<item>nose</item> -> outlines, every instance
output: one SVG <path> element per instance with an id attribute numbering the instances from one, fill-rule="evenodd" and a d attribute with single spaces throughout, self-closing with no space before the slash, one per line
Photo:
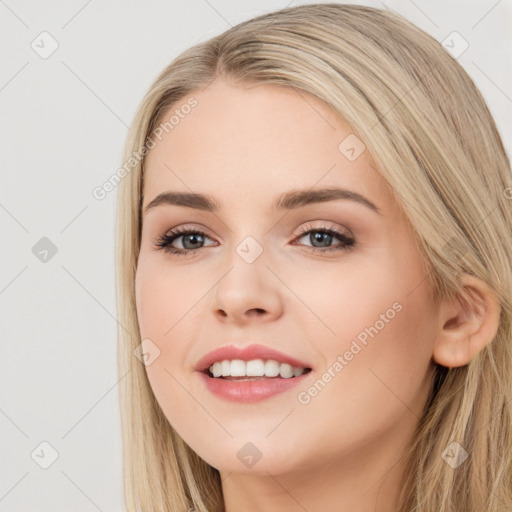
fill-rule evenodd
<path id="1" fill-rule="evenodd" d="M 277 319 L 283 314 L 283 305 L 282 284 L 268 267 L 265 262 L 265 258 L 261 255 L 253 263 L 248 263 L 236 254 L 230 261 L 231 265 L 229 269 L 218 282 L 214 290 L 212 305 L 212 310 L 218 320 L 224 323 L 231 323 L 241 325 L 252 321 L 269 322 Z"/>

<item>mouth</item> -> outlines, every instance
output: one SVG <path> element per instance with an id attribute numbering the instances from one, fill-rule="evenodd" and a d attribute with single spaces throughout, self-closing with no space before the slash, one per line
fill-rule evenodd
<path id="1" fill-rule="evenodd" d="M 239 359 L 216 361 L 208 367 L 203 369 L 202 372 L 212 379 L 241 382 L 274 379 L 295 379 L 305 374 L 309 373 L 312 369 L 308 367 L 295 366 L 272 359 L 254 359 L 246 361 Z"/>
<path id="2" fill-rule="evenodd" d="M 304 366 L 296 366 L 273 359 L 251 359 L 246 361 L 241 359 L 224 359 L 220 361 L 216 361 L 208 367 L 198 372 L 209 392 L 221 399 L 230 402 L 247 404 L 262 401 L 283 393 L 290 392 L 294 388 L 307 380 L 312 372 L 312 368 Z"/>

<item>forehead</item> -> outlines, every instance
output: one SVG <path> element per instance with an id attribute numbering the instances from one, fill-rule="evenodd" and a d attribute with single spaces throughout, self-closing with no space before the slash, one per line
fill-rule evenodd
<path id="1" fill-rule="evenodd" d="M 174 105 L 163 118 L 164 122 L 191 97 L 195 98 L 196 106 L 179 115 L 179 122 L 161 136 L 146 158 L 144 184 L 144 206 L 157 194 L 167 189 L 184 191 L 205 192 L 219 198 L 248 199 L 260 196 L 269 200 L 279 193 L 294 188 L 300 189 L 324 186 L 343 186 L 362 194 L 376 198 L 386 193 L 386 183 L 377 171 L 374 161 L 352 129 L 318 98 L 305 92 L 272 84 L 251 84 L 235 85 L 221 81 L 212 83 L 204 91 L 198 90 Z"/>
<path id="2" fill-rule="evenodd" d="M 272 84 L 247 84 L 235 85 L 223 81 L 210 84 L 206 89 L 197 91 L 189 96 L 195 98 L 196 106 L 189 109 L 187 114 L 180 116 L 177 123 L 163 134 L 164 144 L 157 142 L 157 147 L 150 152 L 148 160 L 166 153 L 177 150 L 188 157 L 196 159 L 216 153 L 221 149 L 229 151 L 227 156 L 236 155 L 247 149 L 250 155 L 256 153 L 261 157 L 261 150 L 265 148 L 275 157 L 277 148 L 282 152 L 290 152 L 302 148 L 305 141 L 314 144 L 315 150 L 324 140 L 323 149 L 332 150 L 334 133 L 336 139 L 352 132 L 350 128 L 326 105 L 317 98 L 305 92 Z M 171 107 L 169 114 L 183 106 L 188 99 L 184 98 Z M 163 115 L 163 120 L 167 119 L 170 115 Z"/>

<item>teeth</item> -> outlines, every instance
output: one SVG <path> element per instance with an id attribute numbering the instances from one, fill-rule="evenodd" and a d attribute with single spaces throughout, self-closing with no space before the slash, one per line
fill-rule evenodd
<path id="1" fill-rule="evenodd" d="M 265 364 L 265 375 L 269 377 L 275 377 L 279 375 L 280 371 L 280 366 L 278 362 L 274 360 L 267 360 Z"/>
<path id="2" fill-rule="evenodd" d="M 224 376 L 230 376 L 230 361 L 226 360 L 224 361 L 221 362 L 223 363 L 214 363 L 216 364 L 220 364 L 221 366 L 221 375 Z"/>
<path id="3" fill-rule="evenodd" d="M 255 360 L 251 360 L 246 362 L 246 375 L 249 376 L 264 376 L 265 374 L 265 362 L 261 359 L 257 359 Z"/>
<path id="4" fill-rule="evenodd" d="M 209 371 L 216 377 L 275 377 L 288 378 L 297 377 L 303 374 L 305 369 L 291 366 L 291 365 L 273 360 L 254 359 L 249 361 L 237 360 L 225 360 L 217 362 L 210 366 Z"/>
<path id="5" fill-rule="evenodd" d="M 293 377 L 294 373 L 294 369 L 291 365 L 287 364 L 281 364 L 280 369 L 280 373 L 281 377 L 285 378 L 289 378 Z"/>
<path id="6" fill-rule="evenodd" d="M 296 368 L 294 367 L 293 369 L 294 377 L 297 377 L 303 374 L 304 373 L 304 369 L 302 368 Z"/>

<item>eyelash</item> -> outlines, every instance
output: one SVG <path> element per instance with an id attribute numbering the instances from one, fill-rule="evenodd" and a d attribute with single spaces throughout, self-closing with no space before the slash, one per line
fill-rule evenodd
<path id="1" fill-rule="evenodd" d="M 159 249 L 177 256 L 185 256 L 198 251 L 207 247 L 200 247 L 197 249 L 178 249 L 169 245 L 178 238 L 191 234 L 198 234 L 209 238 L 207 234 L 199 230 L 185 226 L 171 230 L 156 240 L 155 246 Z M 312 232 L 321 232 L 326 233 L 339 239 L 344 244 L 340 246 L 321 248 L 309 246 L 310 251 L 322 253 L 334 251 L 349 251 L 354 249 L 356 244 L 354 239 L 342 233 L 331 227 L 324 226 L 318 227 L 314 227 L 307 225 L 301 229 L 299 234 L 294 240 L 299 239 Z"/>

